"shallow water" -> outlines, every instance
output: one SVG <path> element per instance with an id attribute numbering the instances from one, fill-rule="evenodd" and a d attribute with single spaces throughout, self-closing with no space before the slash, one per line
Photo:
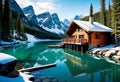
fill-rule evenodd
<path id="1" fill-rule="evenodd" d="M 31 73 L 36 77 L 36 78 L 35 82 L 120 82 L 120 66 L 117 62 L 107 58 L 99 57 L 94 56 L 96 55 L 85 54 L 68 49 L 50 48 L 48 48 L 48 45 L 61 43 L 59 42 L 37 42 L 35 43 L 30 43 L 22 45 L 16 46 L 6 49 L 0 52 L 2 52 L 7 53 L 17 58 L 18 60 L 17 70 L 18 69 L 32 67 L 49 64 L 56 63 L 56 67 L 52 67 L 47 69 L 39 70 Z"/>

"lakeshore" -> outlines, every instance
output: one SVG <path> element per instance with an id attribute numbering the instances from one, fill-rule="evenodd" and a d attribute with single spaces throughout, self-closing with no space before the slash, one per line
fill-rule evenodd
<path id="1" fill-rule="evenodd" d="M 99 56 L 106 58 L 110 58 L 118 62 L 120 62 L 120 46 L 116 47 L 115 48 L 113 44 L 110 45 L 102 47 L 94 48 L 88 51 L 88 53 L 93 54 L 96 56 L 98 56 L 101 57 Z"/>
<path id="2" fill-rule="evenodd" d="M 110 74 L 114 74 L 113 68 L 114 69 L 119 73 L 118 68 L 119 70 L 119 66 L 120 67 L 118 63 L 115 62 L 117 61 L 111 60 L 111 62 L 110 62 L 104 58 L 99 58 L 94 56 L 96 55 L 92 55 L 87 53 L 82 53 L 74 50 L 61 48 L 48 48 L 48 45 L 55 45 L 61 43 L 59 42 L 50 42 L 48 41 L 44 42 L 39 42 L 24 44 L 20 46 L 12 47 L 6 49 L 1 52 L 5 53 L 9 53 L 8 54 L 13 56 L 17 58 L 18 62 L 16 67 L 18 70 L 21 69 L 31 68 L 34 67 L 56 63 L 56 66 L 52 68 L 43 69 L 34 71 L 30 73 L 31 75 L 35 77 L 35 82 L 41 81 L 39 82 L 50 81 L 54 81 L 59 82 L 57 81 L 70 82 L 74 81 L 76 82 L 80 82 L 78 81 L 84 82 L 88 82 L 93 78 L 88 78 L 88 76 L 94 76 L 95 81 L 97 81 L 100 79 L 109 80 L 112 82 L 116 82 L 112 80 L 115 79 L 119 77 L 119 75 L 116 75 L 110 79 L 106 78 L 101 78 L 104 77 L 111 77 L 107 75 L 110 73 Z M 101 77 L 102 73 L 106 74 L 105 75 Z M 111 46 L 112 48 L 112 45 Z M 96 78 L 98 79 L 95 79 Z"/>

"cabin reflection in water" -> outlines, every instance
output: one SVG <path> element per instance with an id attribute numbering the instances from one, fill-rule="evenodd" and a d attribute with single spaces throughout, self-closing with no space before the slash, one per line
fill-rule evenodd
<path id="1" fill-rule="evenodd" d="M 66 50 L 63 54 L 63 57 L 64 55 L 67 59 L 67 61 L 65 61 L 65 63 L 68 68 L 70 72 L 73 77 L 78 77 L 85 76 L 87 74 L 89 78 L 90 82 L 96 82 L 96 78 L 97 80 L 99 77 L 99 81 L 97 82 L 120 82 L 120 65 L 114 64 L 113 63 L 105 62 L 107 60 L 102 59 L 98 60 L 93 58 L 90 58 L 92 57 L 87 55 L 87 54 L 79 55 L 79 57 L 78 57 L 74 55 L 72 55 L 73 54 L 77 54 L 77 52 L 71 52 L 73 53 L 71 54 L 70 53 L 66 53 Z M 86 55 L 86 57 L 84 56 Z"/>

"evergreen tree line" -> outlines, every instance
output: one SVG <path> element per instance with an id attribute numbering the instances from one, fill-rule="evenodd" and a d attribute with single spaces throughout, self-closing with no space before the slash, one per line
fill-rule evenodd
<path id="1" fill-rule="evenodd" d="M 12 41 L 15 39 L 20 40 L 27 40 L 27 38 L 25 34 L 24 33 L 24 28 L 23 24 L 21 20 L 20 14 L 17 15 L 17 19 L 13 19 L 12 11 L 10 9 L 10 0 L 0 0 L 0 40 L 11 42 Z"/>
<path id="2" fill-rule="evenodd" d="M 109 3 L 106 4 L 109 4 L 107 10 L 106 8 L 105 4 L 106 6 L 105 1 L 107 0 L 100 0 L 101 4 L 101 10 L 100 11 L 93 14 L 94 20 L 95 21 L 107 26 L 113 29 L 113 32 L 112 33 L 115 38 L 115 40 L 114 40 L 116 45 L 117 45 L 120 38 L 120 0 L 112 0 L 112 5 L 111 5 L 109 0 Z M 89 16 L 87 16 L 81 19 L 82 20 L 88 21 L 89 20 Z"/>

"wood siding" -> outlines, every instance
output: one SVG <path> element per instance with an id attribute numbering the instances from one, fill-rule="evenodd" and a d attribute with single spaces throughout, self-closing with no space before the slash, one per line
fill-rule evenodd
<path id="1" fill-rule="evenodd" d="M 73 22 L 72 22 L 70 26 L 66 32 L 66 33 L 68 36 L 68 38 L 61 41 L 63 42 L 67 42 L 70 43 L 68 42 L 77 43 L 86 43 L 86 42 L 91 45 L 105 45 L 111 43 L 111 32 L 105 32 L 93 31 L 89 31 L 89 32 L 84 29 L 81 29 L 83 28 L 79 26 Z"/>
<path id="2" fill-rule="evenodd" d="M 92 34 L 88 36 L 91 37 L 91 40 L 89 44 L 95 45 L 108 44 L 110 43 L 111 39 L 110 40 L 111 36 L 110 38 L 110 33 L 104 32 L 92 32 L 94 33 L 90 33 Z M 100 37 L 97 37 L 98 36 Z"/>
<path id="3" fill-rule="evenodd" d="M 78 26 L 76 30 L 73 34 L 73 36 L 77 36 L 75 38 L 77 39 L 82 39 L 81 38 L 79 38 L 80 35 L 84 35 L 84 38 L 82 38 L 83 39 L 86 39 L 88 42 L 88 34 L 83 30 L 79 31 L 79 27 Z"/>

